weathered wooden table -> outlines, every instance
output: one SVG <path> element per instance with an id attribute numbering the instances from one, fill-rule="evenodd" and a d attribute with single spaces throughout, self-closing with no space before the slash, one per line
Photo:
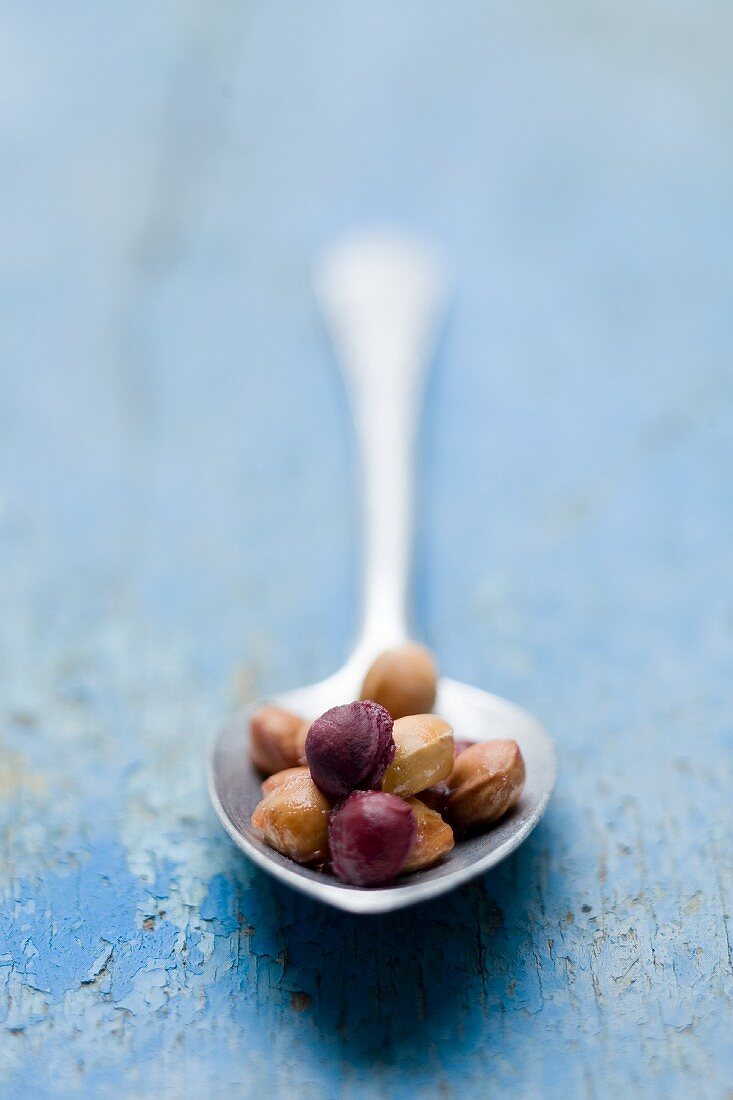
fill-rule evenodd
<path id="1" fill-rule="evenodd" d="M 731 783 L 733 677 L 731 279 L 730 11 L 715 5 L 541 3 L 46 5 L 9 0 L 0 16 L 3 247 L 0 256 L 0 767 L 0 1094 L 5 1097 L 454 1096 L 725 1097 L 733 1089 Z M 205 797 L 203 759 L 211 734 L 237 700 L 325 675 L 344 656 L 355 618 L 356 520 L 354 452 L 341 391 L 307 285 L 310 260 L 340 230 L 378 215 L 439 240 L 454 268 L 455 300 L 426 401 L 416 608 L 423 631 L 448 673 L 516 699 L 543 718 L 561 748 L 560 787 L 544 824 L 497 872 L 444 900 L 379 921 L 344 917 L 279 889 L 248 865 L 220 831 Z"/>

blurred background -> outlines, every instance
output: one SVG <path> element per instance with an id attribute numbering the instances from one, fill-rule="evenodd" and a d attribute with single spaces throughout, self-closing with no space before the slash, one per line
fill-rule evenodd
<path id="1" fill-rule="evenodd" d="M 733 1077 L 725 1031 L 733 990 L 729 953 L 733 489 L 731 7 L 711 0 L 329 3 L 178 2 L 105 4 L 6 1 L 0 13 L 0 665 L 3 838 L 0 980 L 6 1041 L 0 1071 L 16 1096 L 140 1086 L 180 1095 L 212 1094 L 246 1078 L 252 1091 L 307 1082 L 321 1095 L 461 1087 L 473 1096 L 487 1080 L 523 1095 L 694 1085 L 718 1096 Z M 456 936 L 452 980 L 432 947 L 441 916 L 390 918 L 370 978 L 364 934 L 266 886 L 222 838 L 206 804 L 201 763 L 209 735 L 235 701 L 326 676 L 344 657 L 357 620 L 358 470 L 346 402 L 308 282 L 314 260 L 340 233 L 384 221 L 434 241 L 450 266 L 453 297 L 428 387 L 421 443 L 416 594 L 417 626 L 447 673 L 515 699 L 542 718 L 562 748 L 561 784 L 546 826 L 503 872 L 447 903 Z M 327 983 L 319 939 L 340 955 L 344 985 Z M 442 1018 L 438 1007 L 445 984 L 461 986 Z M 492 965 L 475 963 L 475 928 Z M 392 973 L 409 932 L 412 951 Z M 115 883 L 113 905 L 99 882 Z"/>

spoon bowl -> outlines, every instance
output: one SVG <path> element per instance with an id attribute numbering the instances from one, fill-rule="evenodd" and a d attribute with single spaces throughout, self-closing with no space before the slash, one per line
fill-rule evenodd
<path id="1" fill-rule="evenodd" d="M 364 533 L 362 629 L 353 655 L 339 672 L 318 684 L 284 693 L 269 701 L 312 720 L 330 708 L 359 698 L 365 673 L 379 652 L 408 641 L 414 449 L 421 387 L 444 287 L 442 267 L 428 249 L 390 231 L 371 231 L 341 243 L 324 257 L 315 274 L 315 289 L 348 386 L 362 458 Z M 239 713 L 219 734 L 209 764 L 209 790 L 216 813 L 232 840 L 252 861 L 281 881 L 332 906 L 355 913 L 382 913 L 439 895 L 495 865 L 523 841 L 542 816 L 555 784 L 556 762 L 553 744 L 537 721 L 514 703 L 450 679 L 440 678 L 434 710 L 451 724 L 458 740 L 515 739 L 520 746 L 526 764 L 526 783 L 519 804 L 487 833 L 458 842 L 444 862 L 376 889 L 355 887 L 299 865 L 266 846 L 249 821 L 261 797 L 260 780 L 249 759 L 249 718 L 257 703 Z"/>
<path id="2" fill-rule="evenodd" d="M 555 785 L 556 759 L 553 744 L 538 722 L 528 713 L 506 699 L 444 677 L 439 680 L 435 711 L 452 724 L 457 737 L 476 741 L 494 738 L 516 739 L 522 751 L 526 767 L 526 784 L 517 807 L 485 834 L 459 841 L 444 862 L 381 887 L 361 888 L 344 884 L 328 874 L 300 866 L 267 846 L 250 823 L 251 814 L 261 798 L 260 777 L 249 760 L 249 716 L 258 704 L 243 710 L 220 732 L 210 764 L 209 786 L 212 803 L 220 821 L 232 840 L 251 860 L 274 877 L 309 896 L 343 910 L 363 914 L 384 913 L 438 896 L 490 869 L 517 848 L 541 819 Z M 282 694 L 270 701 L 295 712 L 314 717 L 330 707 L 357 697 L 360 684 L 348 668 L 321 683 Z"/>

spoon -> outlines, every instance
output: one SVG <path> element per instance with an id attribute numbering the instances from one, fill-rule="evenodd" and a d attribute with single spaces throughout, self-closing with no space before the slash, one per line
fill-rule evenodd
<path id="1" fill-rule="evenodd" d="M 382 651 L 408 640 L 414 449 L 422 384 L 444 292 L 444 280 L 438 263 L 426 248 L 394 232 L 368 232 L 342 242 L 326 254 L 315 273 L 315 289 L 347 384 L 362 455 L 364 522 L 363 624 L 353 654 L 339 671 L 320 683 L 279 694 L 269 701 L 312 719 L 331 707 L 359 698 L 362 680 L 373 659 Z M 519 846 L 541 819 L 557 778 L 554 746 L 538 722 L 513 702 L 441 676 L 434 711 L 449 720 L 458 738 L 474 740 L 509 738 L 518 741 L 526 763 L 526 785 L 517 808 L 485 834 L 459 842 L 444 862 L 377 888 L 360 888 L 341 883 L 332 876 L 299 865 L 265 845 L 250 824 L 250 816 L 261 796 L 260 779 L 248 759 L 248 718 L 259 702 L 236 715 L 217 736 L 209 766 L 209 795 L 224 829 L 250 860 L 282 882 L 334 907 L 356 913 L 373 914 L 397 909 L 441 894 L 489 869 Z"/>

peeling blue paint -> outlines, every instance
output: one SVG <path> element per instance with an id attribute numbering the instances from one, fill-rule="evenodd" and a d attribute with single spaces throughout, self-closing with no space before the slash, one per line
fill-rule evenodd
<path id="1" fill-rule="evenodd" d="M 222 873 L 217 875 L 210 881 L 206 895 L 200 907 L 200 915 L 203 920 L 210 923 L 211 930 L 217 935 L 227 935 L 237 930 L 238 926 L 237 912 L 238 906 L 238 892 L 235 883 L 226 875 Z"/>
<path id="2" fill-rule="evenodd" d="M 176 863 L 169 859 L 164 859 L 156 868 L 156 875 L 154 884 L 150 887 L 149 891 L 153 897 L 161 900 L 167 898 L 170 894 L 171 886 L 176 870 Z"/>
<path id="3" fill-rule="evenodd" d="M 74 863 L 61 873 L 44 875 L 38 882 L 16 884 L 14 896 L 7 899 L 0 913 L 0 944 L 13 969 L 31 989 L 49 995 L 49 1004 L 60 1004 L 66 994 L 76 991 L 80 985 L 96 980 L 103 969 L 109 975 L 105 991 L 113 1002 L 121 1001 L 131 991 L 134 978 L 144 964 L 142 960 L 149 953 L 160 958 L 172 959 L 177 931 L 168 921 L 162 921 L 149 932 L 136 926 L 136 897 L 142 894 L 140 883 L 128 872 L 120 843 L 111 839 L 90 849 L 77 848 L 73 853 Z"/>

